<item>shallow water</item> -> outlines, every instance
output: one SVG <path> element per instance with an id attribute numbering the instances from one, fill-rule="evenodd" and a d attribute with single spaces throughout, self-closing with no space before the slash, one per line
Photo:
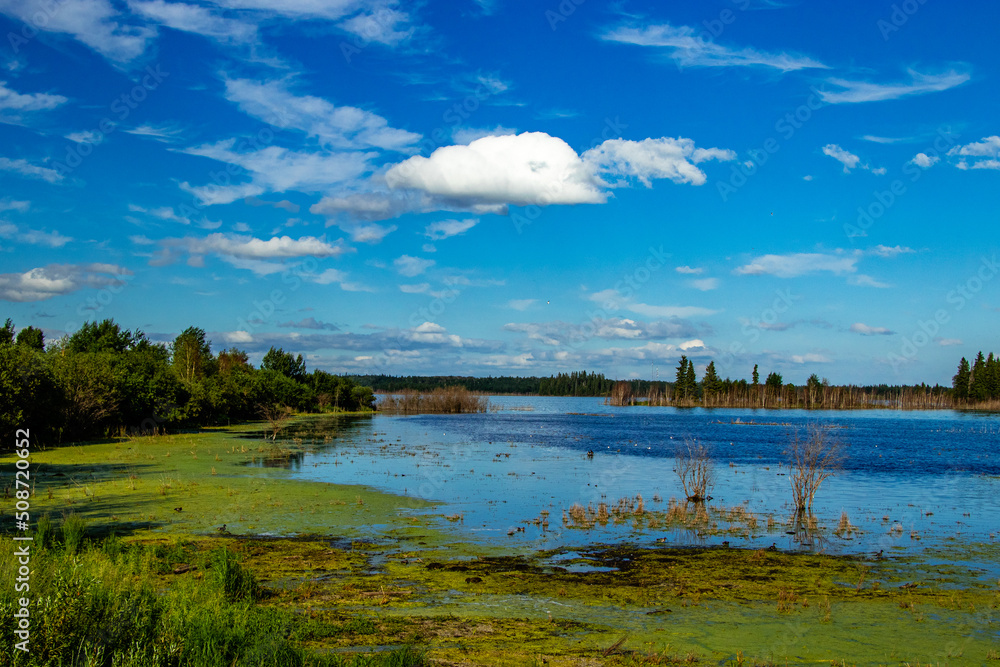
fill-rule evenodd
<path id="1" fill-rule="evenodd" d="M 438 508 L 412 511 L 453 517 L 441 522 L 462 539 L 521 548 L 540 548 L 626 540 L 639 543 L 772 545 L 785 549 L 810 549 L 836 553 L 867 552 L 906 553 L 955 543 L 996 542 L 1000 527 L 1000 415 L 983 413 L 876 411 L 802 411 L 607 407 L 600 398 L 498 397 L 490 399 L 500 410 L 486 414 L 391 416 L 307 419 L 285 432 L 287 438 L 300 437 L 316 444 L 315 450 L 293 461 L 294 473 L 305 479 L 347 484 L 363 484 L 409 497 L 440 502 Z M 743 506 L 758 518 L 757 528 L 726 531 L 728 524 L 713 513 L 716 530 L 651 528 L 631 521 L 584 529 L 563 526 L 563 511 L 575 503 L 595 505 L 641 494 L 647 510 L 665 511 L 669 497 L 684 497 L 674 469 L 676 451 L 689 439 L 710 447 L 717 477 L 709 506 L 719 509 Z M 783 452 L 792 431 L 803 433 L 810 424 L 824 424 L 845 446 L 846 458 L 840 471 L 821 486 L 813 507 L 821 528 L 808 534 L 789 525 L 791 494 Z M 833 533 L 843 511 L 860 531 L 841 538 Z M 766 516 L 776 522 L 768 530 Z"/>

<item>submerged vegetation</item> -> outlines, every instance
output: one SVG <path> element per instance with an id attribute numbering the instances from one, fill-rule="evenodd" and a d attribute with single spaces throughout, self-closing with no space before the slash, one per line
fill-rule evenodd
<path id="1" fill-rule="evenodd" d="M 0 431 L 12 433 L 15 428 L 30 426 L 33 437 L 46 444 L 123 434 L 162 432 L 171 428 L 200 426 L 258 419 L 276 411 L 314 412 L 372 410 L 374 402 L 373 391 L 350 380 L 318 370 L 307 372 L 302 358 L 273 347 L 265 354 L 259 369 L 250 364 L 246 353 L 233 347 L 213 354 L 204 331 L 190 326 L 169 345 L 153 342 L 141 331 L 124 330 L 112 320 L 84 324 L 79 330 L 45 346 L 42 331 L 28 326 L 15 335 L 10 319 L 0 330 Z"/>

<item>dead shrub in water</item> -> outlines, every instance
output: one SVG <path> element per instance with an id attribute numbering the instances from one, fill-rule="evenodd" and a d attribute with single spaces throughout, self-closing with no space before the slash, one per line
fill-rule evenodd
<path id="1" fill-rule="evenodd" d="M 685 446 L 677 455 L 676 471 L 681 482 L 687 500 L 693 502 L 703 502 L 710 499 L 708 492 L 714 484 L 714 474 L 713 465 L 707 446 L 688 441 Z"/>
<path id="2" fill-rule="evenodd" d="M 792 434 L 790 443 L 785 452 L 790 470 L 789 477 L 793 494 L 793 499 L 797 514 L 811 514 L 813 500 L 816 492 L 823 481 L 832 475 L 842 462 L 844 457 L 841 443 L 830 436 L 829 430 L 819 426 L 813 426 L 808 429 L 807 438 L 800 438 L 796 431 Z"/>
<path id="3" fill-rule="evenodd" d="M 478 413 L 489 412 L 491 408 L 489 400 L 486 396 L 478 393 L 471 392 L 464 387 L 453 387 L 441 388 L 425 393 L 409 390 L 402 391 L 398 394 L 384 396 L 378 405 L 378 409 L 385 412 L 422 413 Z"/>

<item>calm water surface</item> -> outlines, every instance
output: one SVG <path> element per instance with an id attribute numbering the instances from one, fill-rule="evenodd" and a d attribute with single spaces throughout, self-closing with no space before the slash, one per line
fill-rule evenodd
<path id="1" fill-rule="evenodd" d="M 441 522 L 463 539 L 526 547 L 550 547 L 626 540 L 637 543 L 718 544 L 724 540 L 745 545 L 817 549 L 832 553 L 888 550 L 892 553 L 975 542 L 997 544 L 1000 520 L 1000 415 L 983 413 L 876 411 L 805 411 L 608 407 L 598 398 L 493 397 L 497 412 L 467 415 L 376 416 L 362 419 L 309 421 L 288 434 L 315 438 L 326 429 L 337 434 L 332 442 L 294 462 L 296 474 L 311 480 L 366 485 L 385 491 L 440 503 L 436 508 L 418 511 L 435 515 L 461 515 L 461 521 Z M 640 529 L 628 522 L 585 530 L 563 526 L 562 513 L 575 503 L 587 506 L 642 494 L 647 510 L 665 510 L 670 497 L 684 498 L 675 471 L 675 455 L 688 439 L 710 447 L 717 475 L 710 506 L 718 508 L 745 507 L 759 518 L 758 527 L 742 537 L 685 529 Z M 826 425 L 845 447 L 846 458 L 840 471 L 822 485 L 814 501 L 821 530 L 809 535 L 790 530 L 791 494 L 783 453 L 792 432 L 803 433 L 812 424 Z M 843 511 L 861 531 L 847 538 L 832 534 Z M 531 522 L 548 511 L 548 529 Z M 777 523 L 767 530 L 767 515 Z"/>

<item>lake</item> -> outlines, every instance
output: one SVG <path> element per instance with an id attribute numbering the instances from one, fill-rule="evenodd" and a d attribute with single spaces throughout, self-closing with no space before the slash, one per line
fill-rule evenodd
<path id="1" fill-rule="evenodd" d="M 938 549 L 952 561 L 961 560 L 961 544 L 996 543 L 1000 523 L 1000 414 L 941 411 L 826 411 L 609 407 L 599 398 L 527 397 L 491 397 L 495 411 L 479 414 L 307 418 L 285 431 L 285 438 L 301 437 L 315 446 L 292 464 L 294 474 L 304 479 L 365 486 L 438 503 L 433 509 L 409 509 L 415 514 L 433 515 L 460 539 L 518 548 L 546 548 L 624 541 L 641 544 L 772 546 L 837 553 L 905 553 Z M 791 434 L 817 424 L 843 443 L 846 457 L 840 469 L 820 487 L 813 504 L 818 525 L 809 530 L 792 522 L 793 504 L 784 452 Z M 685 505 L 673 458 L 688 440 L 709 446 L 717 478 L 709 500 L 710 522 L 693 525 L 669 525 L 664 519 L 673 498 Z M 634 506 L 639 495 L 648 514 L 584 527 L 562 517 L 574 503 L 597 508 L 602 501 L 613 507 L 624 497 Z M 855 530 L 836 533 L 843 512 Z"/>

